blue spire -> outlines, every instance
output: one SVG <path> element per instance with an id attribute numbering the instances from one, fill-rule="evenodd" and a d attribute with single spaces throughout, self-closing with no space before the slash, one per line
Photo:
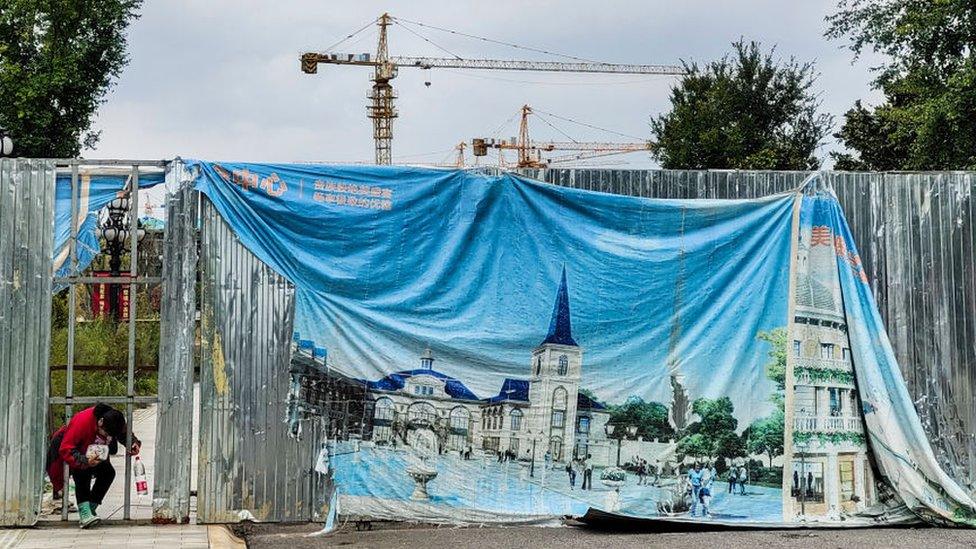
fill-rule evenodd
<path id="1" fill-rule="evenodd" d="M 567 282 L 566 270 L 564 265 L 562 272 L 561 281 L 554 306 L 547 336 L 540 345 L 551 344 L 555 344 L 573 346 L 578 346 L 572 336 L 571 318 Z"/>

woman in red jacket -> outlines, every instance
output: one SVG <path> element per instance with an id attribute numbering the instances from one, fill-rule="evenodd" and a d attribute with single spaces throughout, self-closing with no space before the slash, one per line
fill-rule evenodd
<path id="1" fill-rule="evenodd" d="M 110 406 L 99 403 L 72 416 L 71 420 L 52 435 L 48 453 L 46 469 L 54 487 L 55 498 L 60 493 L 65 505 L 63 470 L 64 463 L 68 464 L 69 471 L 74 481 L 81 528 L 86 528 L 96 525 L 100 520 L 95 513 L 114 479 L 115 471 L 108 459 L 102 461 L 96 456 L 88 457 L 88 447 L 93 444 L 108 445 L 111 456 L 117 453 L 119 440 L 124 443 L 127 438 L 127 427 L 124 415 Z M 132 434 L 132 446 L 128 450 L 129 455 L 138 455 L 142 443 Z"/>

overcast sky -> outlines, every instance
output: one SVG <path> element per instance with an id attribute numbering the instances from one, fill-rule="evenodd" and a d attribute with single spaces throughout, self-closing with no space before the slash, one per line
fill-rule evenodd
<path id="1" fill-rule="evenodd" d="M 823 37 L 824 16 L 832 12 L 835 0 L 720 0 L 539 1 L 369 2 L 196 0 L 148 0 L 130 31 L 129 49 L 131 61 L 100 110 L 95 126 L 103 133 L 97 148 L 83 153 L 89 158 L 169 158 L 175 156 L 230 160 L 367 162 L 373 159 L 372 129 L 364 114 L 370 73 L 368 68 L 321 66 L 317 75 L 306 75 L 299 70 L 299 55 L 305 51 L 321 51 L 386 11 L 405 19 L 546 50 L 607 62 L 671 64 L 682 60 L 708 61 L 724 54 L 739 36 L 777 47 L 778 54 L 817 63 L 824 111 L 834 114 L 838 125 L 841 115 L 858 97 L 875 103 L 879 96 L 870 90 L 870 61 L 852 62 L 851 53 Z M 423 70 L 404 68 L 394 82 L 400 116 L 394 123 L 393 161 L 404 163 L 453 162 L 453 146 L 474 137 L 505 137 L 517 134 L 515 113 L 525 102 L 540 110 L 634 136 L 649 138 L 648 119 L 669 109 L 668 92 L 675 79 L 666 76 L 545 74 L 463 70 Z M 410 28 L 463 58 L 556 59 L 415 26 Z M 554 130 L 538 119 L 530 126 L 534 138 L 567 140 L 559 130 L 578 140 L 620 141 L 625 138 L 556 119 Z M 390 55 L 447 55 L 399 25 L 390 32 Z M 340 52 L 375 52 L 376 30 L 371 28 L 334 50 Z M 648 167 L 654 165 L 642 152 L 605 161 L 619 167 Z M 830 140 L 820 156 L 837 146 Z"/>

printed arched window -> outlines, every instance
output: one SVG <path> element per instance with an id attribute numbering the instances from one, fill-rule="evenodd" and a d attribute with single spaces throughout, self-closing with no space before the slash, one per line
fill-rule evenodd
<path id="1" fill-rule="evenodd" d="M 558 360 L 558 375 L 563 376 L 567 375 L 568 369 L 568 357 L 565 355 L 561 355 Z"/>
<path id="2" fill-rule="evenodd" d="M 511 411 L 510 416 L 510 426 L 511 430 L 516 431 L 520 431 L 523 417 L 523 412 L 519 409 L 516 408 Z"/>
<path id="3" fill-rule="evenodd" d="M 374 413 L 374 418 L 380 420 L 393 420 L 393 413 L 394 405 L 392 399 L 385 397 L 381 397 L 375 402 Z"/>
<path id="4" fill-rule="evenodd" d="M 418 402 L 410 405 L 408 409 L 408 420 L 412 422 L 415 421 L 424 422 L 429 424 L 433 424 L 437 417 L 436 409 L 430 403 L 424 402 Z"/>
<path id="5" fill-rule="evenodd" d="M 567 407 L 567 402 L 568 394 L 565 388 L 560 386 L 555 389 L 553 393 L 552 408 L 558 410 L 565 410 Z"/>
<path id="6" fill-rule="evenodd" d="M 450 428 L 457 430 L 467 430 L 469 425 L 470 413 L 466 408 L 459 406 L 451 410 L 450 415 Z"/>
<path id="7" fill-rule="evenodd" d="M 552 459 L 555 461 L 562 461 L 562 455 L 563 445 L 562 438 L 557 436 L 553 436 L 550 440 L 550 445 L 549 449 L 551 453 Z"/>

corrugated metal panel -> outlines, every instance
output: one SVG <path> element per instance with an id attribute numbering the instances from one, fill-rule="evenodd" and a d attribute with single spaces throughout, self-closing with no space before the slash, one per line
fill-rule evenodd
<path id="1" fill-rule="evenodd" d="M 49 351 L 52 280 L 52 262 L 55 168 L 50 161 L 0 159 L 0 526 L 28 526 L 36 523 L 40 510 L 46 449 Z"/>
<path id="2" fill-rule="evenodd" d="M 200 463 L 197 518 L 201 522 L 233 522 L 246 519 L 261 521 L 307 521 L 317 517 L 316 503 L 322 496 L 321 475 L 312 473 L 322 430 L 312 425 L 298 442 L 287 435 L 286 413 L 295 292 L 291 284 L 247 251 L 206 199 L 201 208 L 202 311 Z"/>
<path id="3" fill-rule="evenodd" d="M 973 265 L 976 230 L 972 195 L 976 184 L 976 172 L 880 173 L 824 172 L 827 179 L 833 184 L 852 230 L 895 351 L 925 428 L 944 468 L 976 495 L 976 346 L 976 270 Z M 566 187 L 653 198 L 751 198 L 795 189 L 810 172 L 554 169 L 520 171 L 524 175 Z"/>
<path id="4" fill-rule="evenodd" d="M 182 185 L 167 201 L 167 216 L 164 246 L 158 388 L 159 401 L 158 410 L 155 461 L 155 479 L 153 499 L 153 519 L 158 522 L 188 522 L 190 509 L 190 484 L 192 440 L 194 348 L 196 329 L 196 271 L 197 267 L 196 208 L 198 193 L 189 185 Z M 178 163 L 169 174 L 177 182 L 184 182 L 184 171 Z"/>

